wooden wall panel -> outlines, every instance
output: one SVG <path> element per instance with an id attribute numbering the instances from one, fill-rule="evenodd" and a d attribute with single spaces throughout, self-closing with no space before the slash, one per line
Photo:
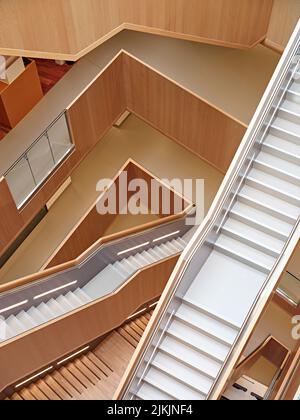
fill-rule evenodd
<path id="1" fill-rule="evenodd" d="M 54 173 L 36 193 L 28 203 L 18 212 L 11 196 L 10 206 L 16 214 L 16 222 L 10 230 L 7 226 L 0 226 L 0 239 L 4 238 L 0 246 L 0 253 L 3 253 L 21 231 L 34 217 L 72 173 L 77 166 L 93 148 L 97 143 L 106 133 L 125 110 L 126 103 L 123 86 L 122 71 L 122 58 L 120 55 L 99 77 L 87 90 L 69 109 L 68 116 L 72 132 L 75 145 L 75 149 L 71 154 L 57 169 Z M 0 220 L 3 215 L 0 209 Z"/>
<path id="2" fill-rule="evenodd" d="M 179 35 L 198 38 L 199 41 L 239 47 L 246 46 L 250 47 L 262 40 L 266 33 L 272 6 L 272 1 L 256 0 L 249 1 L 245 0 L 215 0 L 211 1 L 203 0 L 128 0 L 122 1 L 123 13 L 121 13 L 124 22 L 131 23 L 140 27 L 147 32 L 156 29 L 166 33 L 170 32 Z"/>
<path id="3" fill-rule="evenodd" d="M 0 249 L 6 247 L 11 240 L 22 228 L 22 220 L 21 220 L 13 199 L 5 179 L 1 177 L 0 182 Z"/>
<path id="4" fill-rule="evenodd" d="M 92 49 L 123 29 L 127 28 L 192 40 L 239 48 L 250 47 L 264 39 L 267 31 L 273 0 L 129 0 L 0 0 L 0 54 L 6 54 L 76 60 Z"/>
<path id="5" fill-rule="evenodd" d="M 124 54 L 125 71 L 128 101 L 128 108 L 134 113 L 165 134 L 212 164 L 224 173 L 228 168 L 246 130 L 246 127 L 181 87 L 132 57 Z"/>
<path id="6" fill-rule="evenodd" d="M 300 0 L 274 0 L 274 3 L 267 35 L 267 38 L 265 42 L 266 45 L 278 51 L 283 52 L 284 48 L 285 48 L 300 17 Z"/>
<path id="7" fill-rule="evenodd" d="M 102 300 L 74 313 L 48 325 L 38 328 L 33 332 L 13 340 L 9 344 L 0 345 L 0 392 L 12 384 L 37 371 L 59 359 L 71 353 L 87 343 L 91 342 L 121 325 L 126 319 L 143 305 L 154 300 L 160 296 L 174 268 L 179 256 L 175 256 L 157 264 L 153 265 L 140 272 L 117 292 Z"/>
<path id="8" fill-rule="evenodd" d="M 132 57 L 125 53 L 121 53 L 69 108 L 68 117 L 75 145 L 75 149 L 36 193 L 24 207 L 16 217 L 17 223 L 12 225 L 10 237 L 7 230 L 9 225 L 0 227 L 0 238 L 4 238 L 0 246 L 0 253 L 3 253 L 16 237 L 34 217 L 72 173 L 76 167 L 102 138 L 124 111 L 126 107 L 157 129 L 224 172 L 226 171 L 243 136 L 246 127 L 206 102 Z M 11 207 L 16 209 L 11 197 Z"/>
<path id="9" fill-rule="evenodd" d="M 4 116 L 4 120 L 0 117 L 2 124 L 5 124 L 6 116 L 8 119 L 8 127 L 12 128 L 16 126 L 34 107 L 43 97 L 43 93 L 40 80 L 37 69 L 36 63 L 33 60 L 14 81 L 8 85 L 6 89 L 0 92 L 0 100 L 7 113 Z"/>

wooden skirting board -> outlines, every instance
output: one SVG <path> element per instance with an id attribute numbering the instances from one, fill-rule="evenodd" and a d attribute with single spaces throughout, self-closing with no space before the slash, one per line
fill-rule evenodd
<path id="1" fill-rule="evenodd" d="M 272 8 L 273 0 L 239 0 L 238 6 L 236 0 L 189 0 L 188 5 L 186 0 L 113 0 L 86 0 L 82 2 L 66 2 L 62 0 L 29 0 L 22 2 L 15 0 L 2 0 L 0 8 L 0 54 L 7 55 L 17 55 L 33 57 L 75 61 L 95 48 L 108 39 L 124 29 L 128 29 L 202 42 L 234 48 L 250 48 L 260 42 L 266 37 Z M 50 21 L 53 36 L 49 37 L 49 23 Z M 84 31 L 77 30 L 84 27 Z"/>

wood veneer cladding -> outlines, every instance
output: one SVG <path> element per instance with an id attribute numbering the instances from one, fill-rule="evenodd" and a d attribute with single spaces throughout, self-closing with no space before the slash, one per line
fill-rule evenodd
<path id="1" fill-rule="evenodd" d="M 13 128 L 22 120 L 43 97 L 43 93 L 37 69 L 36 63 L 33 61 L 28 64 L 22 73 L 0 93 L 0 101 L 2 105 L 0 109 L 3 107 L 5 111 L 4 118 L 0 114 L 0 122 L 5 126 L 8 122 L 8 127 Z"/>
<path id="2" fill-rule="evenodd" d="M 267 36 L 265 43 L 267 47 L 268 46 L 282 53 L 285 48 L 300 17 L 300 0 L 274 0 L 274 3 L 270 20 Z"/>
<path id="3" fill-rule="evenodd" d="M 2 0 L 0 4 L 0 53 L 25 56 L 75 60 L 120 31 L 127 28 L 136 30 L 232 47 L 244 48 L 253 46 L 265 38 L 267 31 L 273 0 L 188 0 L 120 0 L 25 0 Z"/>
<path id="4" fill-rule="evenodd" d="M 195 153 L 200 157 L 213 165 L 223 172 L 227 170 L 246 130 L 245 126 L 220 111 L 157 72 L 146 66 L 141 62 L 124 53 L 124 72 L 126 80 L 127 94 L 127 105 L 130 110 L 163 133 Z"/>
<path id="5" fill-rule="evenodd" d="M 17 210 L 12 196 L 5 179 L 1 177 L 0 182 L 0 218 L 0 249 L 5 247 L 6 243 L 10 241 L 12 236 L 15 236 L 22 227 L 22 221 Z"/>
<path id="6" fill-rule="evenodd" d="M 154 300 L 160 296 L 174 268 L 179 256 L 178 255 L 148 267 L 138 273 L 115 293 L 86 307 L 47 325 L 41 326 L 31 333 L 17 338 L 6 344 L 0 344 L 0 392 L 12 384 L 37 371 L 92 341 L 120 326 L 130 315 L 134 313 L 143 305 Z"/>
<path id="7" fill-rule="evenodd" d="M 72 173 L 77 166 L 103 137 L 119 117 L 128 108 L 140 117 L 160 131 L 225 173 L 246 130 L 245 126 L 203 100 L 124 52 L 119 54 L 70 107 L 67 112 L 69 124 L 76 149 L 71 154 L 57 169 L 19 213 L 18 221 L 15 227 L 11 231 L 11 239 L 3 234 L 0 226 L 0 238 L 5 238 L 0 244 L 0 253 L 4 252 L 18 235 L 49 200 L 58 189 Z M 13 209 L 15 205 L 11 197 L 10 205 Z M 2 202 L 0 202 L 0 217 L 2 213 Z"/>
<path id="8" fill-rule="evenodd" d="M 112 126 L 115 121 L 125 110 L 125 99 L 122 78 L 122 61 L 120 55 L 112 63 L 97 79 L 84 95 L 80 97 L 68 111 L 68 117 L 73 135 L 73 140 L 75 145 L 75 149 L 70 155 L 57 169 L 53 174 L 36 193 L 19 213 L 11 196 L 10 205 L 14 210 L 17 219 L 16 228 L 11 229 L 11 237 L 5 236 L 0 223 L 0 239 L 4 238 L 3 243 L 0 243 L 0 253 L 4 252 L 22 230 L 49 200 L 58 189 L 72 173 L 77 166 L 93 148 Z M 0 204 L 0 220 L 4 209 L 4 203 L 1 199 Z"/>

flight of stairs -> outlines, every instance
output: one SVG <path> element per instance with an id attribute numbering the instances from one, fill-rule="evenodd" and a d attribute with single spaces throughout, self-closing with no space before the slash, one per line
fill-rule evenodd
<path id="1" fill-rule="evenodd" d="M 278 112 L 270 127 L 261 149 L 245 179 L 236 201 L 230 211 L 227 219 L 219 232 L 217 240 L 210 255 L 195 277 L 189 280 L 190 286 L 184 297 L 180 301 L 180 308 L 174 313 L 169 308 L 165 319 L 169 319 L 166 330 L 160 329 L 152 343 L 159 343 L 157 348 L 151 345 L 135 379 L 133 387 L 129 389 L 126 398 L 163 400 L 170 399 L 206 399 L 258 294 L 280 255 L 300 215 L 300 83 L 297 79 L 287 92 Z M 198 262 L 194 259 L 191 263 L 196 267 Z"/>
<path id="2" fill-rule="evenodd" d="M 79 288 L 73 292 L 62 294 L 56 298 L 49 299 L 37 306 L 33 306 L 26 311 L 22 311 L 5 319 L 5 338 L 0 339 L 0 342 L 7 340 L 63 315 L 80 307 L 111 293 L 117 289 L 136 272 L 142 268 L 179 253 L 183 251 L 188 241 L 189 233 L 180 238 L 174 239 L 170 241 L 124 259 L 108 265 L 105 269 L 100 272 L 82 288 Z"/>
<path id="3" fill-rule="evenodd" d="M 102 340 L 98 346 L 93 349 L 89 349 L 72 360 L 67 361 L 64 365 L 57 366 L 57 368 L 49 373 L 26 383 L 23 387 L 17 387 L 12 395 L 5 400 L 106 400 L 112 399 L 122 376 L 128 365 L 135 349 L 141 338 L 153 313 L 153 309 L 124 324 L 112 332 Z"/>

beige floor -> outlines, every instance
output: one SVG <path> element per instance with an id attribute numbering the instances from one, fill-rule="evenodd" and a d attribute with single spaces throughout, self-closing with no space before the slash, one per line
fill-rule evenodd
<path id="1" fill-rule="evenodd" d="M 57 116 L 67 107 L 110 61 L 120 50 L 124 49 L 173 80 L 192 91 L 211 104 L 245 124 L 248 125 L 254 113 L 279 60 L 280 55 L 260 45 L 250 50 L 241 50 L 220 47 L 130 31 L 123 31 L 97 48 L 76 63 L 68 73 L 6 137 L 0 144 L 0 174 L 5 173 L 8 169 Z"/>
<path id="2" fill-rule="evenodd" d="M 20 247 L 12 257 L 0 271 L 0 283 L 5 283 L 38 271 L 61 242 L 97 198 L 96 185 L 100 178 L 112 178 L 126 161 L 131 157 L 155 175 L 161 178 L 172 178 L 205 179 L 205 209 L 208 209 L 224 176 L 211 166 L 133 116 L 130 116 L 120 129 L 114 127 L 110 131 L 77 169 L 72 176 L 72 184 L 55 204 L 45 218 Z M 133 223 L 131 219 L 121 223 Z M 121 227 L 118 221 L 115 229 Z"/>

